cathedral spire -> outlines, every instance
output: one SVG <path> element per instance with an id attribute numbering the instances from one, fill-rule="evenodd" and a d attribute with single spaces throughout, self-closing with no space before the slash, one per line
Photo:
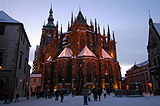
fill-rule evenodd
<path id="1" fill-rule="evenodd" d="M 113 32 L 113 40 L 115 43 L 115 38 L 114 31 Z"/>
<path id="2" fill-rule="evenodd" d="M 97 35 L 97 26 L 96 17 L 95 20 L 95 32 Z"/>
<path id="3" fill-rule="evenodd" d="M 110 29 L 108 24 L 108 32 L 107 37 L 108 35 L 108 41 L 110 41 Z"/>
<path id="4" fill-rule="evenodd" d="M 90 23 L 92 31 L 95 30 L 93 28 L 93 24 L 91 19 L 90 18 Z"/>
<path id="5" fill-rule="evenodd" d="M 98 31 L 100 35 L 100 27 L 98 23 Z"/>
<path id="6" fill-rule="evenodd" d="M 103 27 L 103 36 L 105 36 L 105 27 Z"/>
<path id="7" fill-rule="evenodd" d="M 52 4 L 49 12 L 48 22 L 47 25 L 50 26 L 54 26 L 53 20 L 54 21 L 53 17 Z"/>
<path id="8" fill-rule="evenodd" d="M 72 9 L 71 21 L 71 27 L 73 24 L 73 11 Z"/>
<path id="9" fill-rule="evenodd" d="M 61 35 L 62 33 L 62 23 L 61 25 Z"/>
<path id="10" fill-rule="evenodd" d="M 69 32 L 70 25 L 68 20 L 68 30 Z"/>
<path id="11" fill-rule="evenodd" d="M 77 22 L 81 24 L 85 24 L 85 20 L 83 15 L 80 9 L 77 17 Z"/>

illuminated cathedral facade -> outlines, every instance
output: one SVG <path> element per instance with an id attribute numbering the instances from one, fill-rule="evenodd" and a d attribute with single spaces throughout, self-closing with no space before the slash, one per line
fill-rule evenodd
<path id="1" fill-rule="evenodd" d="M 74 90 L 81 91 L 85 85 L 89 88 L 108 88 L 121 89 L 121 75 L 119 62 L 117 61 L 116 44 L 115 37 L 113 31 L 113 36 L 110 35 L 110 30 L 108 25 L 108 31 L 106 35 L 105 28 L 103 28 L 103 34 L 101 34 L 99 24 L 97 25 L 96 18 L 94 24 L 90 20 L 90 26 L 87 22 L 87 19 L 85 19 L 80 9 L 77 17 L 73 18 L 73 12 L 71 18 L 71 22 L 68 23 L 68 32 L 62 32 L 62 25 L 60 32 L 58 29 L 58 21 L 55 26 L 54 21 L 52 6 L 49 12 L 48 23 L 43 25 L 41 39 L 37 54 L 35 64 L 36 62 L 36 71 L 40 71 L 42 75 L 42 90 L 52 90 L 64 88 L 70 90 L 76 89 Z"/>

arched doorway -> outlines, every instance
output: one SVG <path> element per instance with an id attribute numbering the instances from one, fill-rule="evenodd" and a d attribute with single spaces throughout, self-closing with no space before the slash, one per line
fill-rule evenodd
<path id="1" fill-rule="evenodd" d="M 4 82 L 1 78 L 0 80 L 0 100 L 4 99 L 5 92 L 4 91 L 5 86 L 4 88 Z"/>

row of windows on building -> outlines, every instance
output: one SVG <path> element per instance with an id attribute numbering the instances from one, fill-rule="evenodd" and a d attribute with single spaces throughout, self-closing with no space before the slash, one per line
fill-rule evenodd
<path id="1" fill-rule="evenodd" d="M 5 26 L 7 25 L 0 25 L 0 35 L 4 35 L 5 33 Z M 23 46 L 25 44 L 25 40 L 26 40 L 24 31 L 22 31 L 21 34 L 21 42 L 23 39 Z M 30 50 L 29 49 L 29 45 L 27 43 L 26 45 L 26 51 Z"/>
<path id="2" fill-rule="evenodd" d="M 158 57 L 153 58 L 154 64 L 154 66 L 160 65 L 160 56 L 156 56 Z"/>
<path id="3" fill-rule="evenodd" d="M 35 79 L 30 79 L 30 82 L 34 82 L 35 84 L 38 80 L 39 83 L 41 83 L 41 79 L 39 79 L 33 78 Z"/>
<path id="4" fill-rule="evenodd" d="M 128 80 L 129 83 L 134 82 L 138 82 L 149 81 L 149 77 L 148 72 L 146 72 L 141 74 L 130 76 L 128 77 L 129 81 Z"/>
<path id="5" fill-rule="evenodd" d="M 23 52 L 21 50 L 20 54 L 19 63 L 19 69 L 21 69 L 22 65 Z M 28 64 L 28 62 L 27 58 L 25 58 L 24 63 L 24 73 L 26 73 Z"/>

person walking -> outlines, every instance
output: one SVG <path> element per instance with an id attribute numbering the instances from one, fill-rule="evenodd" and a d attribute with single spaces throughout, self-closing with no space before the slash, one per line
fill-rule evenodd
<path id="1" fill-rule="evenodd" d="M 84 105 L 88 105 L 87 99 L 88 95 L 88 91 L 89 92 L 87 88 L 84 88 L 83 92 L 84 100 Z"/>
<path id="2" fill-rule="evenodd" d="M 73 89 L 72 93 L 72 97 L 74 97 L 75 94 Z"/>
<path id="3" fill-rule="evenodd" d="M 16 96 L 15 102 L 18 101 L 19 103 L 19 93 L 17 93 Z"/>
<path id="4" fill-rule="evenodd" d="M 58 101 L 59 95 L 59 90 L 56 90 L 55 93 L 55 101 Z"/>
<path id="5" fill-rule="evenodd" d="M 98 88 L 98 92 L 99 100 L 100 102 L 101 100 L 102 89 L 100 88 Z"/>
<path id="6" fill-rule="evenodd" d="M 97 101 L 97 89 L 95 88 L 94 87 L 93 92 L 94 101 Z"/>
<path id="7" fill-rule="evenodd" d="M 13 100 L 14 95 L 12 91 L 9 95 L 10 104 Z"/>
<path id="8" fill-rule="evenodd" d="M 91 96 L 91 91 L 92 90 L 88 89 L 88 102 L 91 101 L 90 94 Z"/>
<path id="9" fill-rule="evenodd" d="M 38 100 L 39 98 L 39 92 L 37 90 L 36 96 Z"/>
<path id="10" fill-rule="evenodd" d="M 4 104 L 8 103 L 9 104 L 8 98 L 8 94 L 5 94 L 5 96 L 4 101 L 5 99 Z"/>
<path id="11" fill-rule="evenodd" d="M 29 98 L 29 90 L 27 93 L 27 101 Z"/>
<path id="12" fill-rule="evenodd" d="M 60 93 L 61 101 L 62 102 L 63 102 L 64 96 L 64 91 L 62 89 Z"/>
<path id="13" fill-rule="evenodd" d="M 106 98 L 106 94 L 107 94 L 105 87 L 103 93 L 104 94 L 104 98 Z"/>

